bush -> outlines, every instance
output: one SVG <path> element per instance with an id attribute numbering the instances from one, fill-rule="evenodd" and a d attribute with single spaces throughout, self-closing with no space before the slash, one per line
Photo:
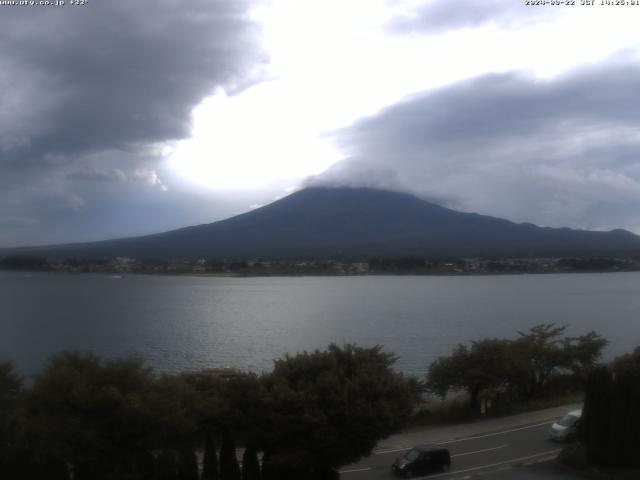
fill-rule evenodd
<path id="1" fill-rule="evenodd" d="M 582 336 L 560 338 L 566 328 L 549 323 L 535 326 L 525 333 L 519 332 L 520 337 L 514 340 L 498 339 L 487 339 L 471 342 L 470 346 L 458 345 L 451 355 L 437 359 L 429 367 L 426 384 L 432 392 L 443 397 L 451 390 L 463 389 L 469 393 L 469 409 L 479 415 L 483 398 L 501 406 L 514 400 L 520 401 L 566 394 L 582 390 L 588 373 L 595 367 L 603 349 L 608 342 L 593 331 Z"/>
<path id="2" fill-rule="evenodd" d="M 423 426 L 441 424 L 466 422 L 475 418 L 474 412 L 469 409 L 468 402 L 469 404 L 468 395 L 461 394 L 449 399 L 441 400 L 432 398 L 416 409 L 410 420 L 410 425 L 415 426 Z"/>

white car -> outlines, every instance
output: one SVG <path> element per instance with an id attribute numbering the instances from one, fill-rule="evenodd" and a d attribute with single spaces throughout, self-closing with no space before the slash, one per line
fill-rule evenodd
<path id="1" fill-rule="evenodd" d="M 561 441 L 570 441 L 575 438 L 582 412 L 582 410 L 578 409 L 570 412 L 562 417 L 558 418 L 550 427 L 549 433 L 552 440 Z"/>

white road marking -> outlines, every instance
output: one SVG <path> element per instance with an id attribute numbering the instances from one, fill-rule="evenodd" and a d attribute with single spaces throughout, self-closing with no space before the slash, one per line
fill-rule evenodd
<path id="1" fill-rule="evenodd" d="M 402 448 L 386 450 L 382 450 L 374 451 L 373 454 L 375 455 L 391 453 L 405 451 L 409 450 L 413 447 L 402 447 Z"/>
<path id="2" fill-rule="evenodd" d="M 562 450 L 560 449 L 556 449 L 554 450 L 548 451 L 537 454 L 532 455 L 508 460 L 491 464 L 454 471 L 455 472 L 437 474 L 426 477 L 417 477 L 420 478 L 429 479 L 436 478 L 474 471 L 499 466 L 505 465 L 506 464 L 519 462 L 533 458 L 547 455 L 551 455 L 556 454 Z"/>
<path id="3" fill-rule="evenodd" d="M 493 447 L 475 451 L 462 453 L 453 455 L 451 455 L 452 459 L 453 457 L 457 457 L 486 452 L 503 448 L 508 447 L 508 444 L 504 444 L 496 447 Z"/>
<path id="4" fill-rule="evenodd" d="M 461 438 L 462 439 L 455 439 L 441 442 L 437 442 L 438 445 L 448 444 L 466 441 L 490 437 L 513 432 L 539 427 L 545 425 L 550 425 L 551 419 L 545 422 L 507 430 L 480 435 Z"/>
<path id="5" fill-rule="evenodd" d="M 347 473 L 351 473 L 364 471 L 368 471 L 372 469 L 371 467 L 366 467 L 368 468 L 351 469 L 347 470 L 340 470 L 339 472 L 340 474 Z"/>
<path id="6" fill-rule="evenodd" d="M 432 442 L 438 445 L 442 445 L 490 437 L 537 427 L 545 425 L 550 425 L 551 419 L 550 420 L 540 423 L 512 429 L 480 435 L 460 438 L 461 439 L 455 439 L 449 440 Z M 372 453 L 375 455 L 405 451 L 411 449 L 410 445 L 405 447 L 400 447 L 393 449 L 385 449 L 377 450 Z"/>
<path id="7" fill-rule="evenodd" d="M 458 457 L 490 451 L 504 448 L 508 447 L 508 444 L 504 444 L 496 447 L 493 447 L 475 451 L 462 453 L 453 455 L 450 457 Z M 342 470 L 338 473 L 350 473 L 363 471 L 367 471 L 372 469 L 370 466 L 365 468 L 354 469 L 346 470 Z M 405 450 L 407 449 L 402 449 Z"/>
<path id="8" fill-rule="evenodd" d="M 460 454 L 452 455 L 452 457 L 461 456 L 467 455 L 475 453 L 479 453 L 496 449 L 503 448 L 509 446 L 507 444 L 496 447 L 489 448 L 472 452 L 464 453 Z M 379 451 L 374 452 L 375 455 L 382 454 L 398 452 L 410 450 L 413 447 L 406 447 L 402 448 L 389 450 Z M 442 446 L 443 441 L 437 444 Z"/>

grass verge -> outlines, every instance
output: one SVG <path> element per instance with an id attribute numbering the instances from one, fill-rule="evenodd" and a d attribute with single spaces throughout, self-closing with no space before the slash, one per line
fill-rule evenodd
<path id="1" fill-rule="evenodd" d="M 482 418 L 489 418 L 510 415 L 570 404 L 579 403 L 584 400 L 584 393 L 570 393 L 547 398 L 539 398 L 496 406 L 489 407 L 484 414 L 480 415 L 472 411 L 469 407 L 469 400 L 468 395 L 462 393 L 443 400 L 436 397 L 425 397 L 424 400 L 411 417 L 408 427 L 416 427 L 447 424 L 463 423 Z"/>

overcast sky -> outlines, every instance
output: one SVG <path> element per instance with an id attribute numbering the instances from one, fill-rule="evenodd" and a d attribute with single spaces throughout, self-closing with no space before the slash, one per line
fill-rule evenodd
<path id="1" fill-rule="evenodd" d="M 83 6 L 0 5 L 0 247 L 94 240 L 150 233 L 221 219 L 270 202 L 308 184 L 371 186 L 412 192 L 451 207 L 542 225 L 600 229 L 625 228 L 640 233 L 640 20 L 640 5 L 586 6 L 527 6 L 521 0 L 189 0 L 89 1 Z"/>

